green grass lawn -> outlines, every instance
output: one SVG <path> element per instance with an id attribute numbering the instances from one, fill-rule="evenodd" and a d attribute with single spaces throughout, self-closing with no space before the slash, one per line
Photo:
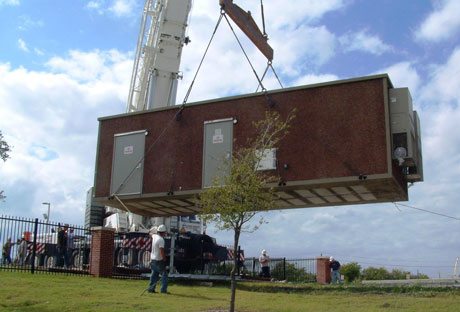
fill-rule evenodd
<path id="1" fill-rule="evenodd" d="M 169 289 L 170 295 L 142 293 L 148 281 L 140 280 L 103 279 L 86 276 L 77 276 L 38 274 L 33 275 L 25 272 L 10 272 L 0 271 L 0 311 L 174 311 L 185 312 L 189 311 L 206 312 L 227 310 L 230 296 L 229 286 L 206 286 L 171 283 Z M 332 312 L 339 311 L 451 311 L 459 311 L 460 303 L 460 289 L 384 288 L 353 286 L 348 287 L 340 286 L 292 285 L 273 283 L 248 283 L 244 282 L 237 292 L 236 310 L 240 312 L 259 311 L 316 311 Z"/>

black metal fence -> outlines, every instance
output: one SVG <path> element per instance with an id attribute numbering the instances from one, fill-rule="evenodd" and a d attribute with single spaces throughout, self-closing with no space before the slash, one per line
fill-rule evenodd
<path id="1" fill-rule="evenodd" d="M 292 282 L 316 282 L 316 259 L 312 258 L 302 259 L 272 258 L 269 263 L 270 271 L 270 278 L 276 280 L 280 280 Z M 258 258 L 246 258 L 244 262 L 242 273 L 254 277 L 260 277 L 262 269 Z"/>
<path id="2" fill-rule="evenodd" d="M 34 219 L 0 216 L 0 243 L 2 247 L 2 256 L 0 260 L 0 270 L 22 271 L 38 273 L 89 274 L 91 233 L 89 229 L 77 226 Z M 140 233 L 116 234 L 114 242 L 114 254 L 113 277 L 138 278 L 150 271 L 150 259 L 151 241 L 148 235 Z M 229 276 L 233 262 L 233 254 L 230 249 L 223 247 L 225 261 L 215 259 L 204 247 L 202 240 L 201 245 L 193 247 L 189 242 L 191 250 L 185 250 L 176 243 L 176 258 L 175 265 L 180 262 L 182 269 L 187 268 L 185 273 L 190 274 L 225 275 Z M 316 282 L 316 259 L 299 259 L 273 258 L 270 262 L 270 278 L 295 282 Z M 239 264 L 238 275 L 255 278 L 260 277 L 261 267 L 258 258 L 244 258 L 244 253 L 240 250 L 238 254 Z M 188 254 L 188 258 L 183 257 Z"/>
<path id="3" fill-rule="evenodd" d="M 0 263 L 0 270 L 21 271 L 29 271 L 32 273 L 52 273 L 85 274 L 89 274 L 90 247 L 91 234 L 89 230 L 78 226 L 52 222 L 47 222 L 42 220 L 2 216 L 0 216 L 0 243 L 2 247 L 2 255 Z"/>

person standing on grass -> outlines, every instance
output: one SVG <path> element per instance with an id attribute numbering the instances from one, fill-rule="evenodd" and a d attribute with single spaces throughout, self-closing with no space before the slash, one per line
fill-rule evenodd
<path id="1" fill-rule="evenodd" d="M 27 242 L 24 237 L 20 240 L 17 252 L 18 265 L 23 266 L 26 264 L 27 248 Z"/>
<path id="2" fill-rule="evenodd" d="M 270 259 L 266 251 L 267 250 L 262 250 L 261 254 L 259 258 L 259 262 L 261 266 L 261 272 L 260 276 L 268 278 L 270 277 L 270 267 L 269 265 Z"/>
<path id="3" fill-rule="evenodd" d="M 3 246 L 2 250 L 2 254 L 3 264 L 10 264 L 12 263 L 11 256 L 11 250 L 14 243 L 11 242 L 11 238 L 8 238 L 6 243 Z"/>
<path id="4" fill-rule="evenodd" d="M 331 256 L 330 258 L 329 265 L 331 272 L 332 281 L 331 282 L 332 284 L 341 283 L 340 271 L 339 271 L 341 266 L 340 263 Z"/>
<path id="5" fill-rule="evenodd" d="M 160 274 L 162 275 L 161 282 L 161 293 L 167 293 L 168 279 L 166 268 L 166 262 L 165 243 L 164 238 L 166 235 L 166 228 L 163 224 L 158 226 L 156 229 L 152 229 L 150 233 L 152 237 L 151 263 L 150 262 L 151 269 L 150 284 L 149 282 L 148 291 L 150 293 L 155 293 L 156 282 L 158 282 Z"/>
<path id="6" fill-rule="evenodd" d="M 58 231 L 57 240 L 57 244 L 58 258 L 57 265 L 61 267 L 62 267 L 63 263 L 66 268 L 67 266 L 67 233 L 68 225 L 66 224 L 63 229 L 61 226 Z"/>
<path id="7" fill-rule="evenodd" d="M 74 242 L 75 238 L 74 232 L 74 228 L 70 227 L 68 230 L 67 237 L 67 249 L 66 253 L 67 259 L 67 266 L 69 266 L 70 268 L 72 261 L 72 256 L 75 246 Z"/>

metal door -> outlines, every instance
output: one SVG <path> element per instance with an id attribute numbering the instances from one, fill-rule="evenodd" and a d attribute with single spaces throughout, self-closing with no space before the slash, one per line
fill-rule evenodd
<path id="1" fill-rule="evenodd" d="M 143 167 L 145 143 L 146 130 L 142 130 L 128 133 L 115 134 L 114 139 L 113 159 L 111 183 L 111 194 L 119 195 L 138 194 L 142 194 L 143 178 Z"/>
<path id="2" fill-rule="evenodd" d="M 229 174 L 229 168 L 226 162 L 231 160 L 233 141 L 233 118 L 229 118 L 227 119 L 223 119 L 211 121 L 206 121 L 204 124 L 204 140 L 203 163 L 203 188 L 212 186 L 213 178 L 217 176 L 223 177 Z"/>

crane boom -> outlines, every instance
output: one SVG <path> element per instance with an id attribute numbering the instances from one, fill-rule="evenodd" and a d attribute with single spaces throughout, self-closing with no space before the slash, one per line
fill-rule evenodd
<path id="1" fill-rule="evenodd" d="M 141 111 L 175 104 L 182 48 L 188 41 L 185 35 L 189 13 L 191 9 L 192 0 L 146 0 L 139 33 L 127 105 L 127 112 Z"/>

